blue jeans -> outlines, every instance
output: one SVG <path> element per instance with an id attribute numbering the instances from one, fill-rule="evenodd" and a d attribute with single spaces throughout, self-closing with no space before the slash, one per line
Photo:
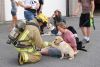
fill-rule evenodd
<path id="1" fill-rule="evenodd" d="M 53 28 L 55 29 L 51 30 L 51 33 L 57 35 L 58 31 L 57 28 Z"/>
<path id="2" fill-rule="evenodd" d="M 51 47 L 49 48 L 48 49 L 48 55 L 52 57 L 59 57 L 57 58 L 61 57 L 61 53 L 60 50 L 56 49 L 58 48 Z"/>
<path id="3" fill-rule="evenodd" d="M 36 13 L 32 13 L 31 11 L 25 10 L 24 12 L 24 16 L 27 21 L 33 20 L 33 19 L 36 15 Z"/>

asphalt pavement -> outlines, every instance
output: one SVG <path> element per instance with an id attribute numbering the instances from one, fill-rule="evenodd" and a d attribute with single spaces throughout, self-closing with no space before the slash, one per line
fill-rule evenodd
<path id="1" fill-rule="evenodd" d="M 85 44 L 86 48 L 88 52 L 80 51 L 79 52 L 75 58 L 75 59 L 70 61 L 66 59 L 61 60 L 61 59 L 53 57 L 43 56 L 40 62 L 33 64 L 29 64 L 21 65 L 23 66 L 18 65 L 17 61 L 17 57 L 18 53 L 15 48 L 11 45 L 6 44 L 6 42 L 8 38 L 7 35 L 8 37 L 8 28 L 9 24 L 0 24 L 0 67 L 100 67 L 100 18 L 99 16 L 95 16 L 95 24 L 96 30 L 93 30 L 92 33 L 90 40 L 90 43 L 89 44 Z M 67 21 L 66 24 L 69 25 L 75 26 L 73 27 L 77 30 L 79 38 L 80 38 L 81 41 L 83 37 L 80 29 L 78 26 L 79 18 L 74 18 L 70 17 L 68 18 L 67 16 L 66 21 Z M 55 36 L 42 36 L 43 39 L 47 41 L 51 41 L 53 40 Z"/>

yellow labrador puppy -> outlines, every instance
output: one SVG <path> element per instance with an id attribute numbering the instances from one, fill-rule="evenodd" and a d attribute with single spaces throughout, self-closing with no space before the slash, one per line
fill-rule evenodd
<path id="1" fill-rule="evenodd" d="M 60 50 L 61 51 L 61 55 L 60 59 L 63 59 L 66 55 L 69 60 L 75 59 L 74 58 L 74 51 L 70 45 L 63 40 L 61 36 L 58 36 L 54 39 L 53 44 L 52 46 Z"/>

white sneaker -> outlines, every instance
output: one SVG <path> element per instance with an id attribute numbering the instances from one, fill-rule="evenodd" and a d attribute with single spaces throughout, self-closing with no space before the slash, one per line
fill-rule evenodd
<path id="1" fill-rule="evenodd" d="M 86 40 L 87 39 L 83 39 L 82 42 L 82 44 L 85 44 L 91 42 Z"/>

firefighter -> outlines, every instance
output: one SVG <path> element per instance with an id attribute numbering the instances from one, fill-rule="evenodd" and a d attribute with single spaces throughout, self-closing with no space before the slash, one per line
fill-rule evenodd
<path id="1" fill-rule="evenodd" d="M 48 22 L 49 24 L 49 19 L 48 18 L 44 13 L 40 12 L 40 14 L 39 12 L 36 18 L 38 19 L 38 21 L 42 23 L 40 26 L 40 33 L 43 34 L 44 34 L 44 28 L 47 27 Z"/>
<path id="2" fill-rule="evenodd" d="M 41 24 L 38 22 L 36 22 L 36 18 L 34 22 L 33 23 L 35 24 L 31 25 L 32 24 L 28 25 L 30 24 L 27 25 L 26 23 L 22 22 L 18 22 L 17 24 L 12 30 L 9 35 L 8 34 L 9 39 L 7 43 L 9 44 L 12 43 L 16 48 L 19 54 L 18 55 L 18 63 L 20 64 L 31 63 L 35 63 L 39 61 L 40 61 L 41 57 L 41 55 L 39 51 L 37 51 L 37 48 L 40 49 L 44 47 L 44 43 L 40 35 L 40 30 L 39 32 L 38 26 Z"/>

